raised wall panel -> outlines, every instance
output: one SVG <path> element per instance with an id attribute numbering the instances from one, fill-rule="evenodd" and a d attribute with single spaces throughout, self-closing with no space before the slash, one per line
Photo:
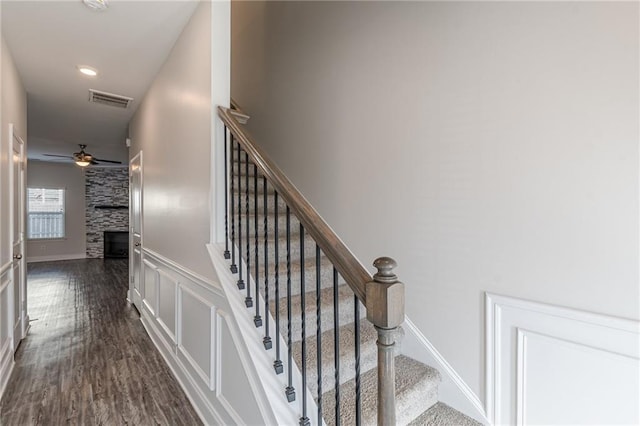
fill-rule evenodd
<path id="1" fill-rule="evenodd" d="M 161 269 L 160 268 L 158 276 L 158 310 L 157 314 L 158 320 L 161 325 L 175 344 L 176 324 L 177 318 L 176 314 L 177 310 L 176 308 L 177 298 L 178 281 L 170 274 Z"/>
<path id="2" fill-rule="evenodd" d="M 153 251 L 144 248 L 144 276 L 149 275 L 154 267 L 157 278 L 155 286 L 157 298 L 156 315 L 152 316 L 146 307 L 142 310 L 141 321 L 158 350 L 162 353 L 170 368 L 200 414 L 204 424 L 283 424 L 283 422 L 265 421 L 262 416 L 263 411 L 271 408 L 258 399 L 254 392 L 257 379 L 254 371 L 247 372 L 247 363 L 252 363 L 250 356 L 244 348 L 245 338 L 241 333 L 220 284 L 209 280 L 194 273 Z M 253 323 L 249 320 L 251 333 L 256 331 Z M 278 398 L 288 408 L 286 400 Z M 272 371 L 270 359 L 267 368 Z M 260 351 L 264 352 L 260 343 Z M 234 280 L 233 288 L 236 292 Z"/>
<path id="3" fill-rule="evenodd" d="M 2 395 L 12 370 L 13 364 L 12 329 L 13 320 L 11 320 L 12 312 L 11 306 L 12 304 L 12 282 L 10 278 L 10 269 L 6 269 L 6 271 L 0 275 L 0 366 L 0 395 Z"/>
<path id="4" fill-rule="evenodd" d="M 487 320 L 487 403 L 488 411 L 495 424 L 640 424 L 640 411 L 637 406 L 640 399 L 640 322 L 502 296 L 488 294 L 486 298 Z"/>
<path id="5" fill-rule="evenodd" d="M 636 378 L 640 377 L 640 371 L 637 360 L 627 356 L 524 330 L 518 330 L 519 352 L 517 371 L 519 384 L 517 410 L 520 415 L 519 424 L 579 424 L 583 425 L 626 424 L 638 414 L 640 398 L 638 394 L 637 381 L 628 380 L 628 374 Z M 552 365 L 546 362 L 551 359 Z"/>
<path id="6" fill-rule="evenodd" d="M 146 307 L 150 312 L 152 316 L 156 316 L 157 306 L 157 298 L 158 274 L 156 265 L 146 259 L 143 260 L 144 270 L 143 276 L 144 282 L 144 303 Z"/>
<path id="7" fill-rule="evenodd" d="M 210 389 L 214 390 L 213 365 L 213 358 L 215 354 L 213 347 L 213 339 L 215 315 L 215 307 L 208 301 L 184 286 L 179 286 L 179 301 L 178 322 L 179 326 L 178 341 L 178 347 L 180 351 L 187 359 L 191 366 Z"/>
<path id="8" fill-rule="evenodd" d="M 10 309 L 12 301 L 11 298 L 11 290 L 12 282 L 10 278 L 10 270 L 8 270 L 0 276 L 0 315 L 3 315 L 0 318 L 0 349 L 11 336 L 11 325 L 13 322 L 11 319 L 12 313 L 11 315 L 12 310 Z"/>
<path id="9" fill-rule="evenodd" d="M 253 395 L 246 393 L 246 389 L 250 387 L 242 362 L 238 353 L 227 321 L 228 315 L 220 310 L 217 321 L 218 327 L 218 340 L 219 354 L 218 373 L 219 381 L 217 389 L 218 398 L 225 408 L 227 412 L 233 419 L 234 423 L 239 424 L 259 424 L 263 421 Z M 243 407 L 240 414 L 232 407 Z"/>

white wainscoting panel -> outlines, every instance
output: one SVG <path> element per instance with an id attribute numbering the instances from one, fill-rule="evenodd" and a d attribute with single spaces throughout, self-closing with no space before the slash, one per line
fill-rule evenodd
<path id="1" fill-rule="evenodd" d="M 179 286 L 179 306 L 178 304 L 179 319 L 178 348 L 180 353 L 208 386 L 210 390 L 214 390 L 215 384 L 213 374 L 215 362 L 214 358 L 215 352 L 214 348 L 215 314 L 215 306 L 209 301 L 200 296 L 185 286 Z"/>
<path id="2" fill-rule="evenodd" d="M 153 262 L 145 258 L 143 261 L 143 265 L 144 269 L 143 276 L 144 283 L 143 302 L 145 309 L 149 310 L 151 316 L 155 317 L 157 310 L 157 300 L 158 292 L 157 290 L 159 277 L 158 276 L 158 268 Z"/>
<path id="3" fill-rule="evenodd" d="M 265 424 L 251 386 L 237 346 L 239 333 L 233 315 L 229 315 L 229 305 L 219 284 L 196 274 L 155 252 L 144 249 L 144 308 L 141 312 L 141 320 L 150 337 L 181 385 L 204 424 Z"/>
<path id="4" fill-rule="evenodd" d="M 158 313 L 157 318 L 159 323 L 169 338 L 173 343 L 177 343 L 176 338 L 177 310 L 176 308 L 179 282 L 175 277 L 166 271 L 160 269 L 158 272 Z"/>
<path id="5" fill-rule="evenodd" d="M 495 424 L 531 425 L 536 424 L 640 424 L 640 322 L 497 295 L 486 294 L 487 404 L 489 414 Z"/>
<path id="6" fill-rule="evenodd" d="M 12 337 L 13 323 L 12 318 L 13 314 L 12 301 L 13 297 L 12 290 L 12 285 L 10 264 L 7 266 L 3 267 L 0 276 L 0 369 L 0 397 L 2 396 L 14 366 L 13 349 L 12 351 L 13 343 Z"/>
<path id="7" fill-rule="evenodd" d="M 262 420 L 260 413 L 256 406 L 248 406 L 246 403 L 246 394 L 244 390 L 250 388 L 250 384 L 247 378 L 244 374 L 237 373 L 244 370 L 241 359 L 236 351 L 220 350 L 219 353 L 218 376 L 217 391 L 218 398 L 231 416 L 236 424 L 260 424 Z M 237 338 L 234 339 L 231 329 L 226 321 L 233 321 L 232 317 L 223 311 L 219 311 L 217 320 L 218 332 L 218 348 L 230 348 L 235 347 Z M 242 407 L 243 416 L 240 416 L 233 407 Z"/>

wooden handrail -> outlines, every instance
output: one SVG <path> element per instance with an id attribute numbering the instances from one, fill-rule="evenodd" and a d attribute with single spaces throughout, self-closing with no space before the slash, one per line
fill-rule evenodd
<path id="1" fill-rule="evenodd" d="M 261 148 L 254 141 L 245 128 L 242 128 L 230 109 L 218 106 L 219 116 L 233 135 L 236 140 L 262 174 L 284 200 L 294 214 L 331 262 L 362 303 L 366 306 L 366 284 L 374 280 L 367 270 L 357 259 L 305 198 Z"/>

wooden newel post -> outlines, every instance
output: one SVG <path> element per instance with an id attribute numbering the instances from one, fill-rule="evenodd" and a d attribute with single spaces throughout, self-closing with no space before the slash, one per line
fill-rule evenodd
<path id="1" fill-rule="evenodd" d="M 373 264 L 379 271 L 373 276 L 374 281 L 367 283 L 366 288 L 367 319 L 375 326 L 378 334 L 378 426 L 396 426 L 395 380 L 395 368 L 394 359 L 396 330 L 404 320 L 404 307 L 405 303 L 404 290 L 404 284 L 399 281 L 393 271 L 397 264 L 391 257 L 382 257 L 375 260 Z"/>

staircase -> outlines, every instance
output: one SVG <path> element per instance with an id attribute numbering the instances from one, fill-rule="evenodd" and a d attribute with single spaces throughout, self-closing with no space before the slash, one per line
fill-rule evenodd
<path id="1" fill-rule="evenodd" d="M 399 346 L 405 331 L 399 326 L 404 316 L 404 288 L 393 273 L 394 260 L 380 257 L 375 264 L 379 272 L 371 278 L 361 266 L 349 263 L 353 257 L 326 225 L 316 221 L 315 213 L 300 195 L 302 202 L 283 192 L 297 190 L 277 172 L 273 172 L 271 163 L 237 124 L 237 112 L 220 108 L 220 116 L 227 127 L 227 216 L 226 225 L 229 241 L 225 255 L 229 260 L 232 272 L 237 272 L 237 288 L 244 296 L 248 314 L 253 317 L 255 326 L 264 329 L 263 346 L 274 355 L 274 370 L 268 373 L 289 375 L 288 385 L 281 396 L 291 401 L 306 397 L 307 392 L 292 387 L 291 369 L 282 367 L 294 361 L 302 375 L 302 383 L 314 398 L 318 411 L 327 425 L 422 424 L 451 424 L 470 425 L 478 423 L 438 401 L 438 385 L 441 379 L 439 371 L 401 354 Z M 311 423 L 306 408 L 298 422 L 303 426 Z M 275 335 L 269 335 L 269 321 L 275 322 Z M 373 306 L 368 313 L 365 306 Z M 282 337 L 287 344 L 280 345 Z"/>

